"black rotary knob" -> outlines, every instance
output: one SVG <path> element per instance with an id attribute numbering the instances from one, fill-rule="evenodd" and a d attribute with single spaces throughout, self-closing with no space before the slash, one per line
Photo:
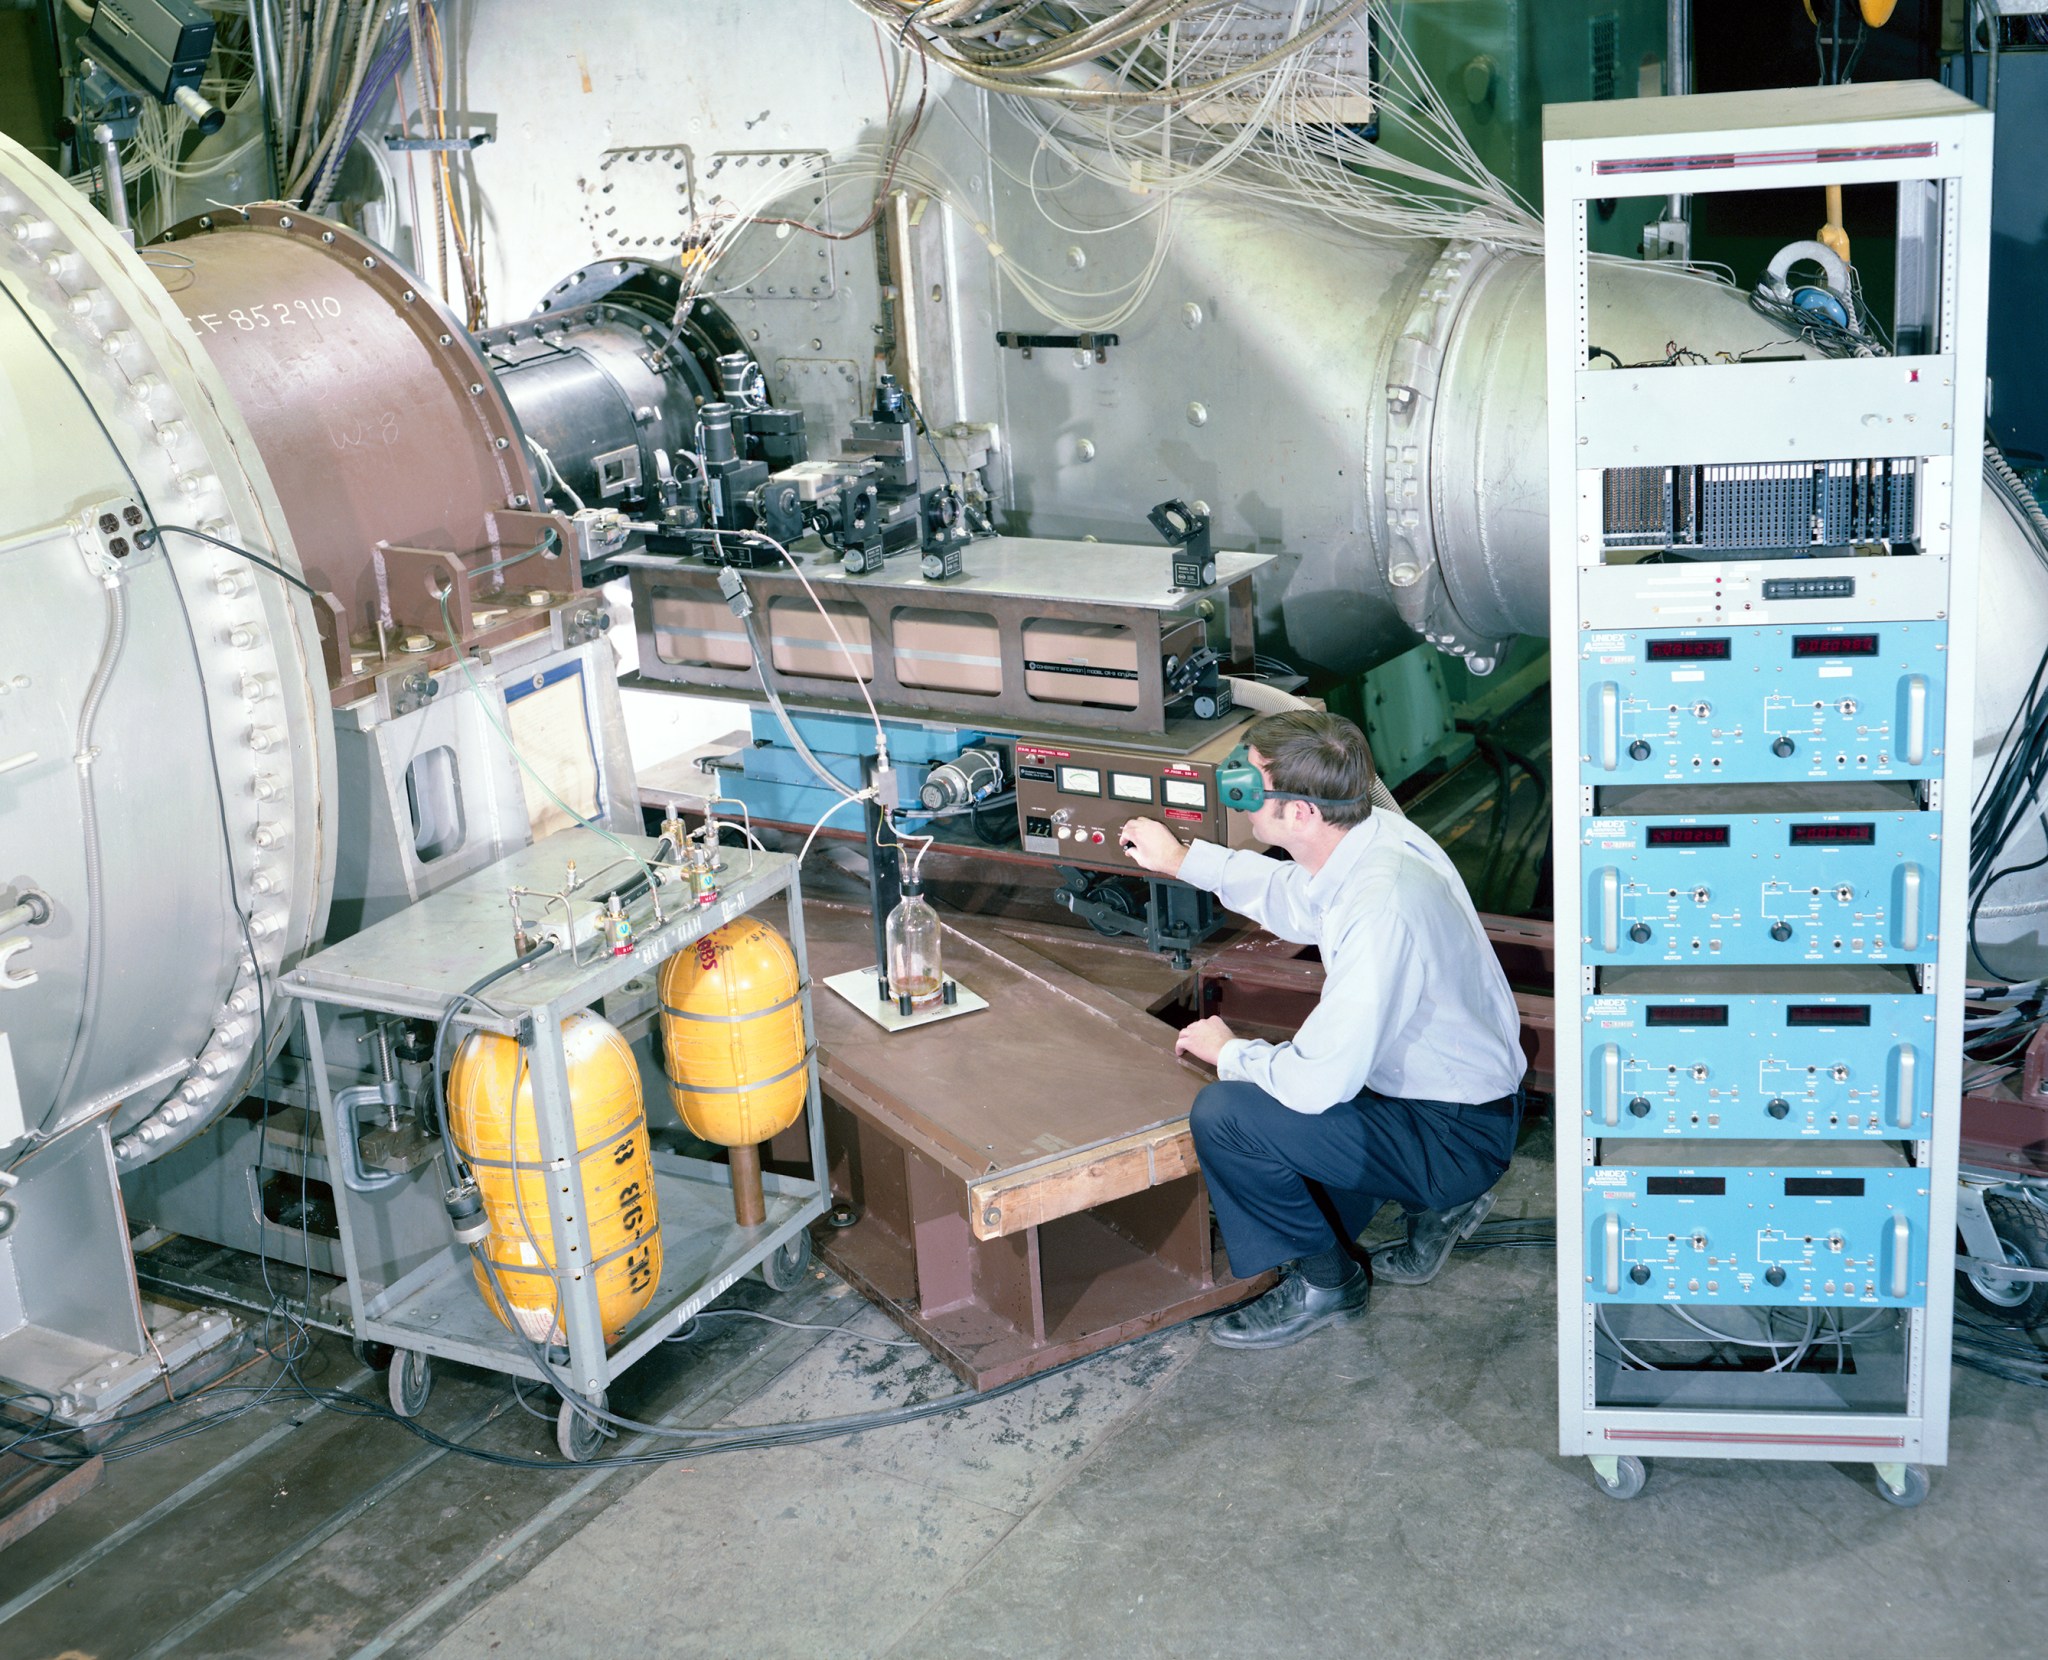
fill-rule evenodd
<path id="1" fill-rule="evenodd" d="M 1772 1118 L 1782 1120 L 1787 1116 L 1790 1110 L 1789 1102 L 1785 1098 L 1777 1097 L 1770 1100 L 1767 1104 L 1766 1111 Z"/>
<path id="2" fill-rule="evenodd" d="M 1647 1097 L 1640 1095 L 1636 1095 L 1628 1103 L 1628 1109 L 1631 1115 L 1639 1118 L 1646 1117 L 1651 1109 L 1651 1103 Z"/>
<path id="3" fill-rule="evenodd" d="M 1646 943 L 1652 938 L 1652 931 L 1646 923 L 1638 921 L 1629 928 L 1629 939 L 1638 944 Z"/>
<path id="4" fill-rule="evenodd" d="M 1637 1263 L 1630 1268 L 1629 1277 L 1634 1284 L 1641 1285 L 1647 1283 L 1651 1276 L 1651 1272 L 1648 1266 L 1642 1263 Z"/>
<path id="5" fill-rule="evenodd" d="M 1788 941 L 1792 936 L 1793 931 L 1791 925 L 1782 919 L 1773 924 L 1770 930 L 1770 934 L 1773 940 L 1780 942 Z"/>
<path id="6" fill-rule="evenodd" d="M 1785 1282 L 1786 1274 L 1782 1266 L 1775 1264 L 1766 1269 L 1764 1277 L 1768 1284 L 1774 1287 L 1780 1286 Z"/>
<path id="7" fill-rule="evenodd" d="M 1650 745 L 1645 741 L 1639 738 L 1630 744 L 1628 752 L 1632 759 L 1639 762 L 1649 759 L 1652 753 Z"/>
<path id="8" fill-rule="evenodd" d="M 1781 758 L 1788 758 L 1794 755 L 1796 747 L 1792 739 L 1785 736 L 1780 736 L 1772 743 L 1772 753 Z"/>

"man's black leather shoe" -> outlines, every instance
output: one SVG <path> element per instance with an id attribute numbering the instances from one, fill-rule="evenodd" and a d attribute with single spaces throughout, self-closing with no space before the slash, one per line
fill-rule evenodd
<path id="1" fill-rule="evenodd" d="M 1441 1212 L 1422 1212 L 1409 1217 L 1407 1242 L 1382 1247 L 1371 1256 L 1374 1276 L 1395 1284 L 1420 1285 L 1432 1281 L 1443 1268 L 1455 1243 L 1473 1233 L 1495 1205 L 1495 1197 L 1490 1191 L 1463 1205 Z"/>
<path id="2" fill-rule="evenodd" d="M 1299 1270 L 1291 1265 L 1279 1284 L 1259 1298 L 1218 1318 L 1210 1328 L 1210 1342 L 1232 1348 L 1275 1348 L 1288 1345 L 1320 1327 L 1364 1311 L 1370 1296 L 1370 1277 L 1361 1266 L 1343 1286 L 1328 1289 L 1311 1286 Z"/>

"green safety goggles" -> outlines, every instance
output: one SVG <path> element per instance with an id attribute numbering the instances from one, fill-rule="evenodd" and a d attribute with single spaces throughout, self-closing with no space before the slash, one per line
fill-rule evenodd
<path id="1" fill-rule="evenodd" d="M 1369 797 L 1327 798 L 1303 793 L 1268 790 L 1259 769 L 1250 762 L 1248 744 L 1239 744 L 1216 772 L 1216 788 L 1220 800 L 1227 809 L 1245 812 L 1256 812 L 1268 801 L 1303 801 L 1325 808 L 1350 807 Z"/>

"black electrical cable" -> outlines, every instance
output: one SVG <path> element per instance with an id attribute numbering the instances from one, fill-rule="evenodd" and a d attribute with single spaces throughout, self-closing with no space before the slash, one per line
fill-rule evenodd
<path id="1" fill-rule="evenodd" d="M 999 826 L 995 833 L 991 833 L 984 825 L 981 815 L 988 803 L 977 800 L 969 805 L 969 822 L 977 838 L 985 845 L 996 847 L 1012 845 L 1015 841 L 1015 815 Z M 1014 794 L 1010 798 L 1014 804 Z"/>
<path id="2" fill-rule="evenodd" d="M 934 434 L 906 384 L 900 389 L 915 421 L 934 457 L 939 463 L 945 481 L 949 489 L 953 488 L 953 481 L 947 463 Z"/>
<path id="3" fill-rule="evenodd" d="M 1488 852 L 1478 887 L 1482 906 L 1490 911 L 1498 908 L 1496 885 L 1499 866 L 1507 846 L 1507 834 L 1512 817 L 1513 775 L 1504 751 L 1484 737 L 1476 739 L 1480 751 L 1492 762 L 1497 778 Z"/>
<path id="4" fill-rule="evenodd" d="M 440 1139 L 442 1157 L 451 1187 L 459 1187 L 468 1177 L 449 1131 L 446 1112 L 447 1080 L 443 1071 L 448 1036 L 456 1015 L 492 985 L 543 957 L 556 948 L 554 940 L 545 940 L 526 953 L 494 969 L 456 996 L 437 1024 L 430 1076 L 434 1102 L 436 1128 Z"/>
<path id="5" fill-rule="evenodd" d="M 1499 746 L 1507 759 L 1527 774 L 1538 790 L 1538 808 L 1517 840 L 1513 841 L 1505 860 L 1505 870 L 1511 874 L 1525 863 L 1538 838 L 1548 832 L 1550 824 L 1551 787 L 1548 779 L 1534 761 L 1518 751 Z"/>
<path id="6" fill-rule="evenodd" d="M 213 545 L 244 559 L 270 572 L 308 595 L 317 599 L 319 593 L 307 582 L 283 567 L 241 545 L 190 526 L 157 522 L 151 514 L 154 535 L 179 534 Z M 150 542 L 143 540 L 141 545 L 148 546 Z"/>

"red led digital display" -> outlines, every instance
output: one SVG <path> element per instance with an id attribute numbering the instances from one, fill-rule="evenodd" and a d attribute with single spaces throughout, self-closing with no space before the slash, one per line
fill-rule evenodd
<path id="1" fill-rule="evenodd" d="M 1731 641 L 1726 637 L 1707 638 L 1677 638 L 1653 639 L 1645 642 L 1646 661 L 1725 661 L 1731 658 Z"/>
<path id="2" fill-rule="evenodd" d="M 1666 1005 L 1652 1004 L 1645 1007 L 1646 1025 L 1650 1027 L 1726 1027 L 1730 1021 L 1728 1005 Z"/>
<path id="3" fill-rule="evenodd" d="M 1880 637 L 1874 633 L 1853 634 L 1795 635 L 1792 641 L 1792 654 L 1795 659 L 1845 657 L 1876 657 L 1880 649 Z"/>
<path id="4" fill-rule="evenodd" d="M 1791 1004 L 1785 1009 L 1785 1022 L 1788 1027 L 1867 1027 L 1871 1026 L 1872 1012 L 1868 1005 Z"/>
<path id="5" fill-rule="evenodd" d="M 1724 847 L 1730 845 L 1730 828 L 1725 825 L 1654 825 L 1646 827 L 1645 840 L 1647 847 Z"/>
<path id="6" fill-rule="evenodd" d="M 1791 846 L 1875 845 L 1875 823 L 1825 823 L 1792 824 L 1789 832 Z"/>

